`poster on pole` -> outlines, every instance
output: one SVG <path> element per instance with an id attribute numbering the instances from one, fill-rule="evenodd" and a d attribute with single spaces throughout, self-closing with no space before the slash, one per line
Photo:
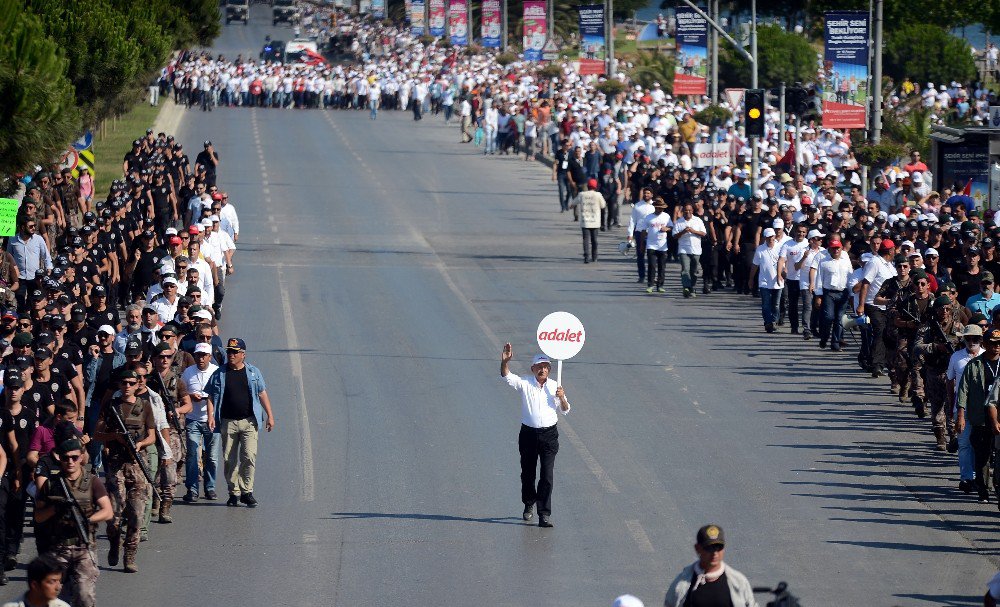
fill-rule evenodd
<path id="1" fill-rule="evenodd" d="M 481 10 L 481 45 L 485 48 L 500 48 L 501 44 L 501 33 L 502 25 L 500 0 L 483 0 Z"/>
<path id="2" fill-rule="evenodd" d="M 941 187 L 955 187 L 955 194 L 962 194 L 964 189 L 968 189 L 968 195 L 973 198 L 977 210 L 986 208 L 989 200 L 990 192 L 990 156 L 988 144 L 941 144 L 938 149 L 940 159 L 937 177 Z"/>
<path id="3" fill-rule="evenodd" d="M 449 23 L 450 41 L 453 46 L 468 46 L 468 0 L 450 0 L 448 9 L 449 13 Z"/>
<path id="4" fill-rule="evenodd" d="M 528 61 L 541 61 L 543 50 L 547 37 L 546 0 L 523 0 L 523 49 L 524 59 Z"/>
<path id="5" fill-rule="evenodd" d="M 423 36 L 425 33 L 425 0 L 411 0 L 410 9 L 410 24 L 411 34 L 415 36 Z"/>
<path id="6" fill-rule="evenodd" d="M 605 74 L 606 53 L 605 22 L 605 5 L 582 5 L 577 7 L 578 11 L 580 38 L 579 74 L 583 75 L 598 74 Z"/>
<path id="7" fill-rule="evenodd" d="M 563 311 L 557 311 L 549 314 L 540 322 L 536 331 L 538 346 L 546 356 L 557 361 L 557 385 L 561 385 L 562 362 L 572 358 L 579 353 L 586 341 L 585 329 L 581 321 L 571 313 Z"/>
<path id="8" fill-rule="evenodd" d="M 376 19 L 385 19 L 385 0 L 371 0 L 370 5 L 370 11 L 372 16 Z"/>
<path id="9" fill-rule="evenodd" d="M 707 63 L 708 25 L 706 20 L 693 9 L 685 6 L 676 7 L 676 61 L 673 93 L 677 95 L 705 95 L 707 91 Z"/>
<path id="10" fill-rule="evenodd" d="M 864 129 L 867 124 L 869 37 L 869 14 L 865 11 L 832 11 L 825 13 L 822 109 L 822 125 L 827 128 Z"/>
<path id="11" fill-rule="evenodd" d="M 443 37 L 446 32 L 446 13 L 445 0 L 428 0 L 429 14 L 429 34 L 436 37 Z"/>
<path id="12" fill-rule="evenodd" d="M 404 0 L 405 11 L 404 16 L 405 21 L 409 24 L 412 8 L 412 0 Z"/>

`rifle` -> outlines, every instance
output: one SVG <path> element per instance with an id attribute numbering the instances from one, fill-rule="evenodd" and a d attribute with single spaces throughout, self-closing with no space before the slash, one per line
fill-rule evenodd
<path id="1" fill-rule="evenodd" d="M 58 474 L 56 478 L 70 508 L 70 512 L 78 535 L 85 544 L 90 544 L 91 540 L 90 535 L 87 530 L 86 518 L 83 513 L 82 509 L 70 490 L 62 474 Z"/>
<path id="2" fill-rule="evenodd" d="M 948 349 L 949 355 L 955 353 L 956 349 L 945 333 L 939 322 L 935 319 L 931 324 L 935 331 L 938 335 L 944 342 Z"/>
<path id="3" fill-rule="evenodd" d="M 149 483 L 153 494 L 159 499 L 160 496 L 155 487 L 155 482 L 144 458 L 138 451 L 137 445 L 133 437 L 125 425 L 124 421 L 113 402 L 108 403 L 108 409 L 111 413 L 111 420 L 116 426 L 115 430 L 126 438 L 126 445 L 130 454 L 135 462 L 138 464 L 144 476 Z"/>
<path id="4" fill-rule="evenodd" d="M 173 398 L 167 393 L 168 391 L 159 373 L 154 370 L 153 374 L 155 376 L 160 388 L 159 394 L 162 396 L 164 403 L 166 412 L 166 416 L 170 424 L 179 436 L 184 436 L 180 425 L 179 418 Z"/>

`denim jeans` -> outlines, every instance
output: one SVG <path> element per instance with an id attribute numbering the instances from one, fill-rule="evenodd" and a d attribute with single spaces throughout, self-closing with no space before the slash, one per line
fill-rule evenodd
<path id="1" fill-rule="evenodd" d="M 815 335 L 819 335 L 819 328 L 821 313 L 813 313 L 813 307 L 814 295 L 805 287 L 800 286 L 798 291 L 801 313 L 801 325 L 803 334 Z"/>
<path id="2" fill-rule="evenodd" d="M 199 494 L 198 447 L 204 447 L 204 461 L 203 472 L 205 491 L 215 490 L 216 475 L 219 458 L 218 447 L 220 436 L 209 429 L 207 421 L 196 421 L 188 420 L 186 430 L 186 446 L 187 455 L 185 464 L 185 485 L 189 491 Z"/>
<path id="3" fill-rule="evenodd" d="M 696 272 L 699 255 L 682 253 L 679 254 L 681 267 L 681 279 L 682 287 L 686 289 L 693 289 L 696 281 Z"/>
<path id="4" fill-rule="evenodd" d="M 778 311 L 782 289 L 777 289 L 759 288 L 763 321 L 767 325 L 776 323 L 778 316 Z"/>
<path id="5" fill-rule="evenodd" d="M 569 182 L 568 173 L 564 172 L 557 175 L 558 195 L 559 193 L 560 211 L 566 211 L 569 207 L 569 202 L 572 196 L 572 189 Z"/>
<path id="6" fill-rule="evenodd" d="M 820 339 L 824 342 L 829 339 L 831 344 L 839 344 L 843 337 L 842 317 L 846 306 L 850 298 L 850 292 L 845 289 L 840 291 L 824 291 L 822 299 L 822 318 L 820 328 Z"/>
<path id="7" fill-rule="evenodd" d="M 496 152 L 497 148 L 497 127 L 493 126 L 484 126 L 484 139 L 485 147 L 484 154 L 492 154 Z"/>
<path id="8" fill-rule="evenodd" d="M 974 454 L 970 439 L 972 428 L 971 424 L 966 424 L 962 432 L 958 437 L 958 460 L 960 475 L 960 480 L 966 481 L 970 481 L 974 480 Z"/>

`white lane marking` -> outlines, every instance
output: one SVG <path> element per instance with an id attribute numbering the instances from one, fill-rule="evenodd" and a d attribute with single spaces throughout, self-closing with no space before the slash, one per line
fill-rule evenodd
<path id="1" fill-rule="evenodd" d="M 653 553 L 655 550 L 649 538 L 641 524 L 638 520 L 624 520 L 625 524 L 629 532 L 639 547 L 640 551 L 647 553 Z"/>
<path id="2" fill-rule="evenodd" d="M 302 446 L 302 484 L 300 495 L 301 501 L 312 502 L 315 498 L 315 475 L 310 421 L 306 401 L 300 349 L 297 332 L 293 320 L 293 315 L 288 290 L 283 278 L 284 272 L 284 265 L 278 262 L 276 269 L 281 297 L 286 335 L 292 373 L 298 383 L 298 398 L 296 399 L 299 421 L 300 442 Z M 251 110 L 251 119 L 254 126 L 254 138 L 261 161 L 261 174 L 264 193 L 264 201 L 268 208 L 273 208 L 273 203 L 269 194 L 268 179 L 264 166 L 262 146 L 259 134 L 256 129 L 256 110 Z M 273 215 L 269 215 L 270 228 L 273 233 L 277 233 Z M 280 245 L 280 240 L 276 237 L 273 244 Z"/>

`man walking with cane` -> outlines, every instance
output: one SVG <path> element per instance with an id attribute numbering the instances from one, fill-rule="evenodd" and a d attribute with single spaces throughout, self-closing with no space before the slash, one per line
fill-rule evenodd
<path id="1" fill-rule="evenodd" d="M 532 375 L 520 377 L 510 373 L 508 367 L 513 355 L 512 344 L 506 343 L 502 349 L 500 375 L 505 382 L 520 393 L 522 400 L 522 423 L 518 439 L 521 467 L 522 501 L 524 505 L 523 520 L 531 521 L 534 505 L 538 505 L 539 527 L 552 527 L 550 520 L 554 462 L 558 449 L 557 410 L 566 416 L 571 408 L 563 388 L 548 380 L 551 364 L 549 358 L 541 354 L 535 356 L 531 367 Z M 536 488 L 536 468 L 540 461 L 541 475 Z"/>

